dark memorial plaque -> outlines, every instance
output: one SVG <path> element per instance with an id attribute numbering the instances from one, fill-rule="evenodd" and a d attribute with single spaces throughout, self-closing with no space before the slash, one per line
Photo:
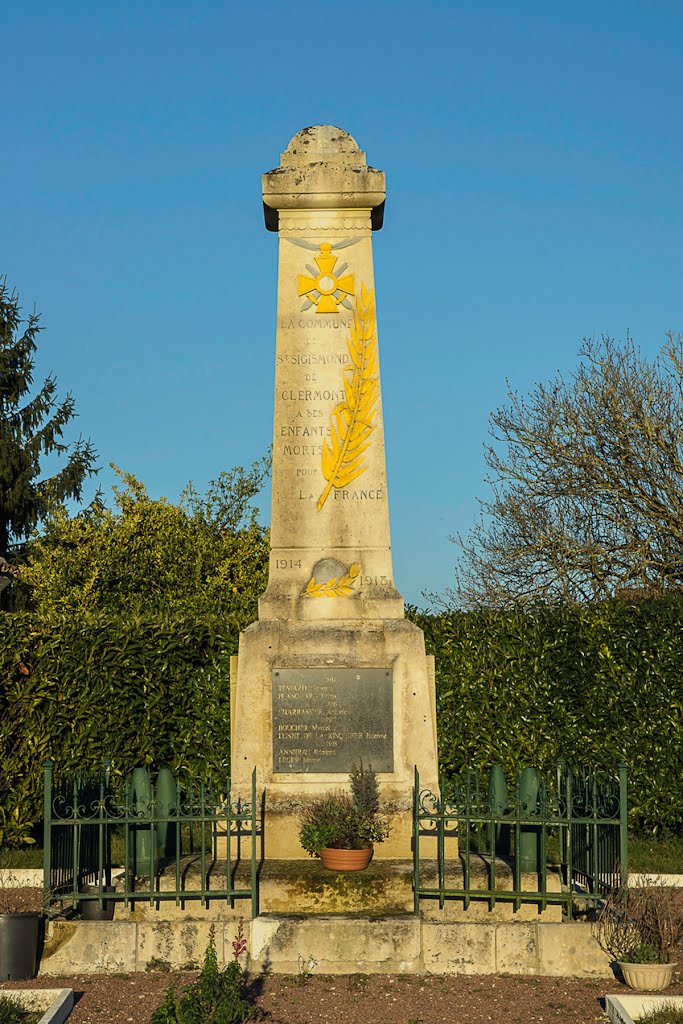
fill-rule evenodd
<path id="1" fill-rule="evenodd" d="M 281 668 L 273 671 L 272 694 L 273 768 L 274 773 L 309 772 L 349 773 L 353 765 L 361 762 L 379 772 L 393 772 L 393 691 L 391 670 L 372 668 L 348 669 L 305 668 L 301 669 Z"/>

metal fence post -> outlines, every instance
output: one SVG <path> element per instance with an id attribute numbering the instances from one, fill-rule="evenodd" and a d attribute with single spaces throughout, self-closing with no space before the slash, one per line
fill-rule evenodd
<path id="1" fill-rule="evenodd" d="M 628 797 L 627 774 L 627 765 L 625 761 L 620 761 L 618 766 L 619 772 L 619 786 L 620 814 L 619 826 L 620 834 L 620 851 L 619 855 L 621 878 L 622 885 L 626 886 L 628 883 L 628 824 L 627 801 Z"/>
<path id="2" fill-rule="evenodd" d="M 413 860 L 414 864 L 413 873 L 414 897 L 414 914 L 419 915 L 420 885 L 419 839 L 419 772 L 416 764 L 414 770 L 413 820 Z"/>
<path id="3" fill-rule="evenodd" d="M 257 917 L 259 908 L 258 901 L 258 888 L 257 869 L 256 846 L 257 809 L 256 800 L 256 767 L 254 767 L 252 772 L 251 789 L 251 877 L 252 899 L 252 918 Z"/>
<path id="4" fill-rule="evenodd" d="M 44 836 L 43 859 L 43 896 L 44 910 L 47 915 L 49 906 L 51 887 L 51 857 L 52 835 L 52 782 L 54 763 L 49 759 L 44 762 Z"/>

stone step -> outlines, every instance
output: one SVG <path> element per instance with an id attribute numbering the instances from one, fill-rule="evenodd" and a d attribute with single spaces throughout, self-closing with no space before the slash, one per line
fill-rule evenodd
<path id="1" fill-rule="evenodd" d="M 265 914 L 395 916 L 414 912 L 412 860 L 373 860 L 366 870 L 358 872 L 336 872 L 325 869 L 317 858 L 305 861 L 268 860 L 259 865 L 259 912 Z M 467 909 L 462 899 L 448 899 L 440 909 L 438 897 L 423 897 L 420 903 L 420 914 L 425 920 L 444 921 L 562 921 L 561 905 L 550 905 L 542 910 L 536 902 L 523 903 L 517 911 L 512 901 L 497 899 L 493 907 L 486 898 L 472 899 Z M 115 920 L 219 920 L 252 916 L 250 899 L 236 899 L 233 906 L 223 898 L 209 900 L 204 908 L 198 899 L 181 902 L 140 898 L 131 902 L 129 908 L 116 904 Z M 470 889 L 484 891 L 490 887 L 491 858 L 473 855 L 470 862 Z M 201 887 L 201 863 L 199 858 L 183 858 L 181 869 L 182 886 L 187 890 Z M 445 863 L 444 882 L 454 888 L 463 888 L 464 863 L 461 857 Z M 509 893 L 513 888 L 513 869 L 509 862 L 496 858 L 496 888 Z M 420 861 L 421 886 L 435 889 L 438 885 L 438 869 L 435 861 Z M 249 889 L 251 876 L 251 863 L 241 862 L 231 867 L 235 888 Z M 208 864 L 207 873 L 210 887 L 225 887 L 226 867 L 224 860 Z M 158 891 L 168 894 L 176 888 L 175 866 L 170 866 L 161 872 L 156 882 Z M 538 876 L 526 873 L 521 878 L 522 888 L 535 893 L 538 889 Z M 560 875 L 549 870 L 546 885 L 550 892 L 561 892 Z M 116 886 L 122 891 L 122 876 Z"/>
<path id="2" fill-rule="evenodd" d="M 261 915 L 243 924 L 248 951 L 243 965 L 256 975 L 265 972 L 300 975 L 304 972 L 327 974 L 379 973 L 394 974 L 489 974 L 497 972 L 545 976 L 612 977 L 609 958 L 600 951 L 588 924 L 542 922 L 431 922 L 409 914 L 378 917 L 339 915 Z M 40 964 L 40 975 L 70 976 L 85 973 L 123 973 L 152 970 L 173 970 L 199 966 L 212 931 L 220 964 L 230 961 L 237 928 L 236 921 L 187 921 L 54 921 L 49 924 Z"/>

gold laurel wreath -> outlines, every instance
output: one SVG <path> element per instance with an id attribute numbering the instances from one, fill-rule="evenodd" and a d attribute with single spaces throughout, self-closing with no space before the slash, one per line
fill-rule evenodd
<path id="1" fill-rule="evenodd" d="M 327 582 L 317 584 L 314 577 L 311 578 L 304 593 L 308 596 L 313 597 L 324 597 L 347 596 L 353 593 L 353 585 L 361 570 L 360 564 L 354 563 L 349 569 L 347 573 L 339 577 L 330 578 Z"/>
<path id="2" fill-rule="evenodd" d="M 317 503 L 318 510 L 322 509 L 333 487 L 339 489 L 347 486 L 367 469 L 363 453 L 370 445 L 370 435 L 374 429 L 373 420 L 379 391 L 376 322 L 374 292 L 368 292 L 363 284 L 354 311 L 354 324 L 347 342 L 353 366 L 344 370 L 345 399 L 333 409 L 330 419 L 330 439 L 323 442 L 322 461 L 322 472 L 328 482 Z"/>

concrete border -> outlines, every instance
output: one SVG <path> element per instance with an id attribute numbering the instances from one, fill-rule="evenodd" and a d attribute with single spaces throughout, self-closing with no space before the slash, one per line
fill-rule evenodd
<path id="1" fill-rule="evenodd" d="M 628 887 L 637 887 L 649 884 L 661 884 L 670 887 L 683 888 L 683 874 L 653 873 L 631 873 L 628 878 Z"/>
<path id="2" fill-rule="evenodd" d="M 0 868 L 0 886 L 5 887 L 10 887 L 11 883 L 16 883 L 18 887 L 43 888 L 43 868 L 18 868 L 8 867 L 6 868 Z"/>
<path id="3" fill-rule="evenodd" d="M 249 970 L 297 975 L 301 958 L 315 960 L 318 972 L 328 974 L 376 973 L 381 974 L 530 974 L 535 976 L 613 977 L 609 957 L 601 951 L 591 932 L 590 924 L 571 922 L 434 922 L 407 914 L 368 917 L 336 914 L 304 915 L 263 914 L 252 921 L 242 920 L 249 951 Z M 213 923 L 219 963 L 229 961 L 238 923 L 236 919 L 207 921 L 188 918 L 181 920 L 139 921 L 50 921 L 40 966 L 40 976 L 179 969 L 200 965 Z"/>
<path id="4" fill-rule="evenodd" d="M 612 1024 L 635 1024 L 643 1013 L 665 1005 L 683 1008 L 683 996 L 668 996 L 663 995 L 606 995 L 606 1012 Z"/>
<path id="5" fill-rule="evenodd" d="M 37 1024 L 62 1024 L 68 1017 L 74 1005 L 74 996 L 73 989 L 67 988 L 58 989 L 0 989 L 0 995 L 10 997 L 20 1003 L 24 1009 L 35 1012 L 45 1009 L 43 1015 Z"/>

